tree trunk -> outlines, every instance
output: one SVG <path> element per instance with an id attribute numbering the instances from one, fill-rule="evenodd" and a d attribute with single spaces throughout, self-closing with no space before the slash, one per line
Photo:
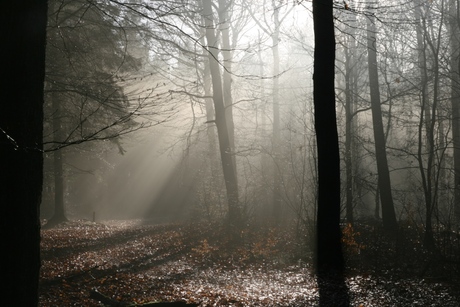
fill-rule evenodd
<path id="1" fill-rule="evenodd" d="M 1 31 L 0 38 L 2 45 L 0 56 L 3 77 L 0 83 L 0 91 L 2 95 L 2 102 L 0 106 L 0 155 L 2 164 L 0 174 L 0 203 L 3 207 L 0 222 L 0 231 L 2 235 L 2 258 L 0 274 L 2 281 L 1 294 L 2 306 L 38 306 L 38 286 L 40 263 L 40 229 L 39 212 L 43 175 L 42 139 L 43 135 L 43 91 L 45 68 L 45 56 L 47 1 L 4 1 L 0 15 Z"/>
<path id="2" fill-rule="evenodd" d="M 459 68 L 460 63 L 459 59 L 460 55 L 460 42 L 459 44 L 460 37 L 459 24 L 458 24 L 460 16 L 458 16 L 458 2 L 455 0 L 450 0 L 450 18 L 449 22 L 450 28 L 451 58 L 450 56 L 451 64 L 451 95 L 452 125 L 454 176 L 454 206 L 455 220 L 458 226 L 460 224 L 460 85 L 460 66 Z"/>
<path id="3" fill-rule="evenodd" d="M 50 227 L 68 220 L 65 215 L 64 200 L 64 188 L 63 165 L 63 158 L 62 149 L 58 149 L 53 152 L 53 169 L 55 189 L 54 190 L 54 199 L 55 211 L 53 216 L 48 223 L 46 227 Z M 62 141 L 62 127 L 61 120 L 60 103 L 58 99 L 54 93 L 52 94 L 53 120 L 54 141 L 58 142 Z"/>
<path id="4" fill-rule="evenodd" d="M 230 40 L 230 26 L 231 28 L 228 12 L 233 4 L 233 1 L 225 0 L 218 0 L 219 6 L 219 25 L 221 36 L 223 63 L 223 74 L 222 78 L 223 82 L 223 99 L 225 108 L 225 112 L 231 152 L 232 156 L 234 170 L 236 181 L 236 185 L 238 185 L 238 175 L 235 151 L 235 130 L 233 116 L 232 78 L 232 54 Z M 234 40 L 236 34 L 233 32 Z"/>
<path id="5" fill-rule="evenodd" d="M 346 97 L 345 99 L 346 125 L 345 138 L 346 136 L 345 145 L 345 156 L 346 178 L 346 215 L 347 223 L 353 224 L 353 175 L 352 152 L 352 115 L 353 113 L 351 84 L 352 68 L 351 57 L 348 44 L 345 48 L 345 88 L 346 86 L 345 93 Z"/>
<path id="6" fill-rule="evenodd" d="M 314 66 L 314 98 L 315 126 L 318 156 L 318 198 L 317 231 L 318 240 L 317 245 L 317 265 L 319 271 L 341 271 L 343 267 L 343 258 L 341 244 L 340 213 L 340 161 L 336 118 L 334 80 L 335 74 L 335 46 L 334 29 L 332 25 L 332 4 L 327 1 L 315 0 L 313 4 L 315 37 Z"/>
<path id="7" fill-rule="evenodd" d="M 397 232 L 397 223 L 392 195 L 390 177 L 387 159 L 384 133 L 381 106 L 380 103 L 380 95 L 377 64 L 376 43 L 376 38 L 375 19 L 371 16 L 369 16 L 367 26 L 367 37 L 368 43 L 367 47 L 368 53 L 368 62 L 369 78 L 372 115 L 377 167 L 379 191 L 381 199 L 383 227 L 390 232 Z"/>
<path id="8" fill-rule="evenodd" d="M 235 149 L 235 140 L 234 131 L 233 112 L 232 83 L 231 73 L 232 71 L 232 54 L 231 50 L 229 28 L 230 30 L 230 23 L 228 19 L 228 11 L 232 2 L 227 0 L 219 0 L 219 26 L 221 35 L 223 62 L 223 93 L 225 109 L 229 135 L 230 145 L 233 153 Z M 236 159 L 233 154 L 234 165 L 236 168 Z"/>
<path id="9" fill-rule="evenodd" d="M 340 213 L 340 162 L 337 127 L 334 84 L 335 72 L 335 43 L 332 1 L 320 0 L 313 0 L 313 15 L 315 39 L 314 62 L 314 96 L 315 126 L 318 155 L 318 200 L 317 223 L 317 240 L 316 261 L 320 301 L 320 306 L 349 306 L 348 292 L 343 277 L 344 263 L 341 244 Z"/>
<path id="10" fill-rule="evenodd" d="M 62 150 L 56 150 L 54 153 L 54 158 L 53 162 L 54 168 L 54 172 L 55 194 L 55 212 L 53 218 L 53 220 L 61 222 L 66 220 L 65 214 L 64 203 L 64 190 L 63 169 Z"/>
<path id="11" fill-rule="evenodd" d="M 436 151 L 435 138 L 435 127 L 438 120 L 437 112 L 438 114 L 439 92 L 439 55 L 441 35 L 441 28 L 440 26 L 436 42 L 434 37 L 427 41 L 433 55 L 433 59 L 432 70 L 434 75 L 433 78 L 433 101 L 431 107 L 431 113 L 427 115 L 427 124 L 426 128 L 427 132 L 428 154 L 427 168 L 426 172 L 427 176 L 426 197 L 426 203 L 425 230 L 424 243 L 427 249 L 434 250 L 435 246 L 433 234 L 432 217 L 437 203 L 436 203 L 438 187 L 438 182 L 436 179 L 440 171 L 439 166 L 436 167 L 435 155 Z M 444 9 L 444 1 L 440 4 L 442 13 Z M 444 15 L 441 15 L 440 24 L 443 24 Z"/>
<path id="12" fill-rule="evenodd" d="M 282 175 L 280 171 L 282 168 L 280 164 L 281 163 L 280 154 L 281 156 L 280 139 L 280 117 L 279 94 L 279 79 L 280 67 L 279 44 L 280 27 L 279 12 L 280 7 L 272 0 L 272 4 L 274 19 L 274 29 L 272 35 L 273 70 L 273 134 L 272 138 L 273 170 L 273 216 L 275 221 L 278 222 L 281 217 L 282 210 L 281 205 L 281 177 Z"/>
<path id="13" fill-rule="evenodd" d="M 425 223 L 424 246 L 429 250 L 435 249 L 432 224 L 432 217 L 436 203 L 438 182 L 436 179 L 436 171 L 435 158 L 435 127 L 437 120 L 437 110 L 439 86 L 439 63 L 438 56 L 439 54 L 441 27 L 438 34 L 438 41 L 435 42 L 427 36 L 426 18 L 422 14 L 419 7 L 415 10 L 417 25 L 417 40 L 419 51 L 419 61 L 422 84 L 421 115 L 419 123 L 418 152 L 418 160 L 425 200 Z M 433 98 L 431 106 L 428 102 L 427 85 L 428 79 L 428 73 L 426 51 L 426 46 L 429 46 L 433 57 L 433 64 L 430 70 L 433 71 Z M 423 140 L 422 136 L 423 126 L 425 126 L 426 134 L 427 156 L 426 166 L 424 166 L 424 161 L 422 155 L 422 147 Z"/>
<path id="14" fill-rule="evenodd" d="M 374 217 L 377 220 L 381 219 L 380 218 L 380 192 L 378 183 L 377 181 L 377 185 L 375 191 L 375 200 Z"/>
<path id="15" fill-rule="evenodd" d="M 260 92 L 261 99 L 261 108 L 260 112 L 261 116 L 261 125 L 259 137 L 262 141 L 261 144 L 262 152 L 261 150 L 260 163 L 261 175 L 263 179 L 261 183 L 262 187 L 261 189 L 262 193 L 261 202 L 262 204 L 267 205 L 271 203 L 272 194 L 270 193 L 270 189 L 267 188 L 267 182 L 266 178 L 270 178 L 273 176 L 270 176 L 272 169 L 270 166 L 270 158 L 265 149 L 267 148 L 268 144 L 268 136 L 267 111 L 267 104 L 265 90 L 265 78 L 259 78 L 261 93 Z M 262 48 L 260 42 L 257 46 L 258 50 L 259 75 L 264 76 L 264 62 L 262 56 Z M 272 218 L 273 213 L 268 210 L 263 210 L 263 218 Z M 258 42 L 262 41 L 261 33 L 259 31 L 258 36 Z"/>
<path id="16" fill-rule="evenodd" d="M 54 214 L 52 217 L 44 227 L 49 228 L 68 220 L 65 215 L 64 200 L 64 188 L 63 165 L 63 158 L 62 149 L 58 149 L 53 152 L 53 163 L 54 189 Z M 49 82 L 51 90 L 52 110 L 52 120 L 53 138 L 57 145 L 58 143 L 63 141 L 63 130 L 62 123 L 61 102 L 57 93 L 57 89 L 54 82 Z M 52 31 L 48 31 L 48 39 L 55 41 L 59 40 L 58 27 L 57 20 L 51 19 L 50 20 L 49 26 L 52 26 Z M 55 13 L 57 6 L 57 1 L 51 0 L 49 3 L 49 13 Z M 53 72 L 57 67 L 49 65 L 46 67 Z"/>
<path id="17" fill-rule="evenodd" d="M 211 188 L 210 197 L 210 202 L 216 206 L 220 203 L 219 199 L 215 196 L 221 194 L 218 192 L 220 179 L 219 164 L 217 153 L 216 136 L 216 127 L 213 122 L 215 118 L 215 114 L 213 102 L 211 87 L 212 87 L 210 66 L 208 60 L 206 60 L 208 56 L 208 51 L 203 49 L 203 57 L 204 61 L 203 74 L 203 86 L 205 98 L 205 104 L 207 124 L 207 130 L 206 128 L 208 143 L 208 165 L 210 172 L 210 190 Z M 201 45 L 205 46 L 205 29 L 202 29 L 202 36 L 200 40 Z"/>
<path id="18" fill-rule="evenodd" d="M 215 113 L 215 121 L 217 129 L 222 166 L 227 193 L 228 207 L 228 219 L 231 224 L 238 224 L 241 218 L 241 214 L 239 206 L 239 200 L 237 180 L 235 169 L 233 162 L 227 121 L 223 97 L 222 83 L 218 60 L 219 56 L 218 47 L 212 10 L 212 0 L 203 0 L 203 8 L 206 30 L 206 37 L 208 44 L 208 56 L 210 64 L 213 94 L 213 98 Z"/>

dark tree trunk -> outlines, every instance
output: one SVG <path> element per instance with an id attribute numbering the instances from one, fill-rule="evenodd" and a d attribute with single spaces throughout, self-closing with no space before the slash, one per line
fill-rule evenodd
<path id="1" fill-rule="evenodd" d="M 435 127 L 437 123 L 437 112 L 439 85 L 439 63 L 438 58 L 440 47 L 440 41 L 434 43 L 434 38 L 430 38 L 426 33 L 430 32 L 426 24 L 426 19 L 421 10 L 418 6 L 415 11 L 415 15 L 417 23 L 416 31 L 419 50 L 419 60 L 422 85 L 421 114 L 419 123 L 418 142 L 418 162 L 425 199 L 425 223 L 424 246 L 429 250 L 435 250 L 432 222 L 432 218 L 436 203 L 438 183 L 436 179 L 435 136 Z M 433 78 L 432 103 L 430 104 L 428 98 L 428 72 L 432 70 Z M 427 154 L 426 165 L 424 165 L 424 160 L 422 156 L 423 139 L 422 134 L 424 126 L 426 130 L 426 148 Z M 427 66 L 427 51 L 429 50 L 433 56 L 433 61 L 432 66 L 429 70 Z M 443 22 L 443 15 L 441 15 L 441 25 Z M 424 13 L 429 14 L 429 11 Z M 440 37 L 440 32 L 438 38 Z"/>
<path id="2" fill-rule="evenodd" d="M 440 86 L 439 81 L 440 77 L 439 64 L 439 57 L 441 32 L 438 32 L 437 38 L 428 38 L 427 42 L 433 56 L 433 61 L 431 69 L 433 72 L 433 87 L 432 91 L 433 95 L 433 100 L 431 105 L 425 105 L 430 112 L 426 112 L 426 125 L 427 135 L 428 157 L 426 169 L 426 187 L 424 187 L 426 197 L 425 228 L 424 244 L 427 249 L 431 250 L 435 250 L 435 244 L 432 221 L 433 215 L 437 205 L 438 182 L 436 178 L 439 174 L 439 167 L 437 167 L 437 158 L 435 155 L 436 147 L 440 145 L 435 143 L 435 133 L 436 125 L 439 125 L 438 113 L 438 109 Z M 440 22 L 442 24 L 444 20 L 444 13 L 441 17 Z M 441 11 L 444 12 L 444 2 L 441 5 Z"/>
<path id="3" fill-rule="evenodd" d="M 2 258 L 0 275 L 2 280 L 1 295 L 2 306 L 38 306 L 38 284 L 40 264 L 40 235 L 39 206 L 41 199 L 43 168 L 42 143 L 43 129 L 43 86 L 45 70 L 45 56 L 47 1 L 33 0 L 3 1 L 0 16 L 1 31 L 0 38 L 2 45 L 0 52 L 0 65 L 3 77 L 0 83 L 0 89 L 2 101 L 0 105 L 0 154 L 2 166 L 0 168 L 0 203 L 2 207 L 0 230 L 2 237 Z"/>
<path id="4" fill-rule="evenodd" d="M 340 163 L 335 103 L 334 79 L 335 75 L 335 43 L 332 0 L 313 0 L 313 12 L 315 39 L 314 64 L 314 97 L 315 125 L 318 155 L 318 201 L 317 224 L 317 241 L 316 262 L 321 306 L 349 306 L 349 301 L 347 291 L 343 277 L 344 262 L 341 244 L 340 213 Z"/>
<path id="5" fill-rule="evenodd" d="M 52 227 L 63 222 L 68 221 L 65 215 L 64 200 L 64 187 L 63 164 L 63 158 L 62 149 L 54 150 L 53 157 L 53 164 L 54 186 L 55 184 L 54 193 L 54 207 L 55 209 L 54 214 L 45 227 Z M 61 112 L 60 107 L 60 103 L 57 99 L 56 95 L 53 92 L 52 96 L 53 116 L 53 121 L 54 141 L 58 143 L 63 140 L 62 137 Z"/>
<path id="6" fill-rule="evenodd" d="M 54 158 L 53 162 L 54 166 L 54 170 L 55 192 L 55 212 L 53 218 L 58 221 L 66 221 L 64 206 L 64 188 L 63 171 L 62 150 L 56 150 L 54 153 Z"/>
<path id="7" fill-rule="evenodd" d="M 332 23 L 332 4 L 327 1 L 316 0 L 313 8 L 314 16 L 315 38 L 314 69 L 314 98 L 315 124 L 318 153 L 318 216 L 317 220 L 318 238 L 318 269 L 336 269 L 341 270 L 343 266 L 343 260 L 341 244 L 340 213 L 340 164 L 335 103 L 334 81 L 335 67 L 335 43 L 333 27 L 328 23 Z"/>
<path id="8" fill-rule="evenodd" d="M 232 65 L 233 57 L 232 47 L 230 41 L 230 30 L 231 26 L 228 12 L 232 9 L 233 1 L 223 0 L 218 0 L 219 8 L 218 7 L 219 23 L 219 27 L 221 39 L 223 62 L 223 72 L 222 77 L 223 85 L 223 98 L 225 109 L 226 122 L 228 131 L 230 150 L 232 154 L 232 163 L 235 175 L 235 186 L 238 186 L 238 180 L 237 161 L 235 153 L 235 131 L 233 116 L 232 78 Z M 236 33 L 232 33 L 234 40 L 237 35 Z"/>
<path id="9" fill-rule="evenodd" d="M 375 191 L 375 200 L 374 217 L 377 220 L 381 219 L 380 218 L 380 192 L 378 183 L 377 181 L 377 185 Z"/>
<path id="10" fill-rule="evenodd" d="M 54 187 L 54 213 L 52 217 L 44 227 L 45 228 L 49 228 L 66 221 L 64 205 L 64 188 L 63 165 L 63 158 L 62 149 L 58 149 L 53 152 L 53 165 Z M 61 103 L 57 94 L 57 90 L 54 83 L 50 81 L 49 86 L 51 90 L 52 114 L 52 125 L 54 142 L 58 143 L 63 141 L 64 137 L 63 138 Z M 48 38 L 52 41 L 60 39 L 57 30 L 58 27 L 57 20 L 50 19 L 49 27 L 53 27 L 53 31 L 48 32 Z M 53 0 L 49 2 L 49 13 L 52 14 L 56 11 L 57 1 Z M 54 71 L 54 67 L 50 69 Z"/>
<path id="11" fill-rule="evenodd" d="M 457 225 L 460 225 L 460 86 L 459 88 L 460 80 L 460 60 L 459 62 L 460 53 L 459 49 L 460 45 L 459 41 L 460 39 L 459 20 L 460 16 L 458 16 L 458 1 L 450 0 L 450 18 L 449 22 L 450 26 L 451 50 L 451 89 L 452 128 L 452 135 L 454 151 L 453 155 L 454 165 L 454 208 L 455 218 Z"/>
<path id="12" fill-rule="evenodd" d="M 394 207 L 391 189 L 391 184 L 386 152 L 385 140 L 380 99 L 377 63 L 376 44 L 376 36 L 374 20 L 372 17 L 369 17 L 367 33 L 368 45 L 368 60 L 369 78 L 371 102 L 371 106 L 375 144 L 376 158 L 378 177 L 378 182 L 381 201 L 383 226 L 387 231 L 395 233 L 397 227 L 397 222 Z"/>
<path id="13" fill-rule="evenodd" d="M 352 151 L 352 122 L 353 118 L 352 116 L 353 112 L 352 99 L 351 82 L 352 68 L 351 57 L 348 45 L 345 50 L 346 61 L 345 62 L 345 84 L 346 88 L 345 92 L 346 98 L 346 126 L 345 155 L 346 177 L 346 215 L 347 223 L 353 224 L 353 174 Z"/>
<path id="14" fill-rule="evenodd" d="M 212 6 L 211 0 L 203 0 L 203 10 L 206 28 L 206 37 L 208 44 L 208 51 L 212 83 L 214 108 L 215 110 L 215 121 L 217 129 L 222 166 L 227 193 L 228 207 L 228 216 L 230 224 L 238 224 L 241 218 L 241 214 L 239 206 L 239 200 L 237 180 L 235 169 L 233 161 L 227 122 L 223 97 L 223 92 L 221 76 L 218 62 L 219 54 L 217 47 L 217 39 L 215 33 L 215 26 L 213 21 Z"/>

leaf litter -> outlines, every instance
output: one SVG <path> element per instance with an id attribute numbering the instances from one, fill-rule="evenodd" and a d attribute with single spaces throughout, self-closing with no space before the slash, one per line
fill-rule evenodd
<path id="1" fill-rule="evenodd" d="M 40 306 L 104 306 L 100 302 L 90 297 L 91 291 L 96 290 L 115 301 L 142 304 L 158 301 L 184 301 L 202 306 L 318 306 L 318 287 L 309 259 L 300 259 L 296 240 L 290 231 L 270 229 L 248 229 L 238 234 L 237 238 L 226 234 L 224 227 L 217 225 L 186 225 L 182 224 L 144 225 L 139 221 L 111 221 L 103 223 L 93 223 L 85 221 L 72 221 L 52 229 L 42 230 L 42 265 L 40 281 Z M 459 291 L 447 284 L 427 281 L 421 278 L 400 277 L 392 271 L 379 271 L 372 274 L 351 270 L 346 282 L 350 292 L 351 306 L 460 306 Z"/>

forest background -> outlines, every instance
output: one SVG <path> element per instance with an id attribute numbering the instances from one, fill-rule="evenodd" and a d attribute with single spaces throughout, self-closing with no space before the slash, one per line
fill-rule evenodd
<path id="1" fill-rule="evenodd" d="M 312 75 L 314 56 L 311 10 L 309 3 L 302 1 L 203 1 L 195 2 L 49 1 L 48 10 L 43 141 L 44 169 L 41 215 L 51 227 L 70 218 L 92 220 L 144 218 L 156 223 L 192 219 L 196 221 L 221 221 L 233 227 L 265 221 L 274 225 L 293 224 L 305 249 L 314 247 L 318 201 L 317 180 L 318 176 Z M 458 222 L 460 218 L 459 83 L 459 25 L 458 2 L 441 0 L 428 2 L 338 2 L 333 4 L 336 37 L 335 96 L 342 179 L 341 204 L 342 227 L 351 231 L 360 224 L 381 226 L 393 243 L 404 228 L 414 229 L 429 254 L 458 265 Z M 6 128 L 1 128 L 9 143 L 14 143 Z"/>

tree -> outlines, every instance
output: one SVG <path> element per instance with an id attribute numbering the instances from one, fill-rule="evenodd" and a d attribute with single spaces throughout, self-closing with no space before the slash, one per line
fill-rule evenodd
<path id="1" fill-rule="evenodd" d="M 218 10 L 219 22 L 219 27 L 221 39 L 221 52 L 223 57 L 222 62 L 223 68 L 223 77 L 222 75 L 224 102 L 227 120 L 231 151 L 235 153 L 235 142 L 233 114 L 232 82 L 232 54 L 230 40 L 230 35 L 231 21 L 229 17 L 229 11 L 233 5 L 233 1 L 223 0 L 218 1 L 219 6 Z M 236 157 L 233 154 L 234 166 L 236 168 Z M 236 41 L 235 35 L 238 33 L 232 33 L 234 37 Z"/>
<path id="2" fill-rule="evenodd" d="M 217 129 L 222 166 L 227 193 L 228 209 L 228 219 L 231 224 L 239 223 L 241 216 L 239 197 L 236 173 L 236 169 L 232 155 L 227 119 L 224 102 L 223 89 L 220 70 L 218 61 L 219 57 L 219 52 L 217 44 L 217 38 L 215 32 L 215 27 L 213 19 L 212 0 L 203 0 L 203 12 L 205 21 L 208 56 L 210 64 L 210 68 L 212 84 L 213 99 L 215 114 L 215 122 Z"/>
<path id="3" fill-rule="evenodd" d="M 345 52 L 345 92 L 346 98 L 345 113 L 346 129 L 345 136 L 346 134 L 345 147 L 345 156 L 346 178 L 346 214 L 347 222 L 351 224 L 354 222 L 353 215 L 353 175 L 352 152 L 352 141 L 353 137 L 352 133 L 353 121 L 353 112 L 351 82 L 352 77 L 353 63 L 351 63 L 351 57 L 350 52 L 347 45 Z"/>
<path id="4" fill-rule="evenodd" d="M 450 42 L 451 54 L 450 58 L 451 62 L 451 99 L 452 121 L 453 156 L 454 180 L 454 212 L 457 225 L 460 224 L 460 79 L 459 75 L 460 71 L 460 63 L 459 59 L 460 53 L 460 45 L 459 41 L 460 37 L 460 32 L 459 28 L 460 18 L 458 8 L 458 1 L 452 0 L 450 2 L 450 14 L 449 18 L 450 32 Z"/>
<path id="5" fill-rule="evenodd" d="M 272 74 L 273 81 L 272 88 L 272 106 L 273 110 L 272 141 L 273 173 L 273 178 L 272 215 L 274 220 L 278 222 L 282 214 L 282 195 L 281 190 L 282 186 L 281 159 L 281 127 L 280 104 L 280 56 L 281 26 L 283 22 L 295 6 L 294 5 L 289 8 L 280 17 L 280 12 L 283 6 L 288 6 L 285 3 L 272 0 L 269 11 L 273 11 L 271 19 L 261 18 L 255 15 L 250 7 L 249 12 L 256 23 L 267 35 L 271 37 L 271 48 L 273 61 Z M 267 6 L 265 0 L 263 6 Z"/>
<path id="6" fill-rule="evenodd" d="M 397 224 L 391 189 L 391 184 L 386 151 L 385 139 L 381 108 L 378 73 L 377 59 L 375 18 L 371 15 L 368 20 L 367 26 L 368 52 L 368 60 L 369 78 L 371 105 L 373 128 L 375 143 L 375 151 L 377 163 L 378 183 L 378 187 L 380 195 L 382 207 L 382 218 L 384 227 L 387 231 L 392 232 L 396 231 Z"/>
<path id="7" fill-rule="evenodd" d="M 0 202 L 3 206 L 0 223 L 3 238 L 2 259 L 0 274 L 3 282 L 1 290 L 2 304 L 9 306 L 38 306 L 38 283 L 40 264 L 40 234 L 39 207 L 41 196 L 43 169 L 42 144 L 43 114 L 43 89 L 45 70 L 45 53 L 47 10 L 47 1 L 23 0 L 3 3 L 0 18 L 2 29 L 0 36 L 3 45 L 0 52 L 0 58 L 3 78 L 0 87 L 2 98 L 0 117 L 0 155 L 2 164 L 0 174 Z"/>
<path id="8" fill-rule="evenodd" d="M 340 163 L 335 102 L 334 80 L 335 70 L 335 40 L 332 1 L 320 0 L 313 0 L 313 13 L 315 40 L 314 63 L 314 101 L 315 123 L 318 157 L 318 200 L 317 223 L 317 240 L 316 261 L 318 280 L 320 291 L 320 306 L 349 306 L 346 287 L 343 278 L 344 261 L 342 252 L 341 241 L 340 216 Z"/>
<path id="9" fill-rule="evenodd" d="M 65 215 L 64 204 L 64 187 L 63 164 L 63 155 L 62 150 L 57 149 L 53 153 L 54 196 L 54 208 L 55 210 L 52 219 L 47 225 L 51 226 L 58 223 L 63 222 L 68 220 Z M 57 96 L 52 94 L 51 96 L 52 104 L 52 110 L 53 114 L 52 118 L 53 138 L 55 142 L 63 142 L 63 130 L 61 118 L 61 106 Z"/>
<path id="10" fill-rule="evenodd" d="M 353 161 L 353 157 L 355 154 L 356 145 L 354 140 L 356 136 L 356 117 L 354 111 L 356 107 L 355 104 L 355 95 L 354 90 L 357 82 L 356 78 L 357 62 L 355 53 L 357 53 L 355 37 L 356 36 L 355 29 L 357 24 L 356 19 L 356 12 L 351 12 L 346 10 L 340 13 L 344 15 L 343 19 L 347 20 L 346 29 L 350 32 L 345 35 L 341 44 L 343 48 L 344 58 L 343 68 L 344 86 L 345 86 L 343 94 L 345 95 L 345 147 L 344 151 L 345 171 L 346 180 L 345 181 L 345 187 L 346 215 L 347 223 L 353 224 L 354 220 L 353 214 L 354 204 L 354 178 L 357 174 L 354 174 L 355 169 L 353 167 L 357 161 Z"/>
<path id="11" fill-rule="evenodd" d="M 439 111 L 438 106 L 440 102 L 440 63 L 441 37 L 442 26 L 444 21 L 444 0 L 441 3 L 441 10 L 440 23 L 438 29 L 434 30 L 433 22 L 429 21 L 431 8 L 427 5 L 426 15 L 422 15 L 421 9 L 417 7 L 415 11 L 417 24 L 417 39 L 419 56 L 421 80 L 421 103 L 418 140 L 418 161 L 424 195 L 425 205 L 425 226 L 424 245 L 429 250 L 434 250 L 435 246 L 433 231 L 432 220 L 433 214 L 437 204 L 437 198 L 439 183 L 438 179 L 441 172 L 437 159 L 438 145 L 436 135 L 436 129 L 439 121 L 438 116 Z M 426 161 L 422 158 L 423 148 L 423 139 L 422 135 L 425 130 L 426 136 Z M 432 101 L 430 102 L 428 93 L 429 79 L 432 79 Z M 431 64 L 431 68 L 427 67 L 427 54 L 432 54 Z M 429 71 L 433 72 L 431 78 L 429 78 Z M 441 161 L 445 149 L 445 145 L 441 155 Z M 456 135 L 454 133 L 454 145 Z M 455 158 L 454 160 L 454 169 L 455 167 Z"/>
<path id="12" fill-rule="evenodd" d="M 53 151 L 54 195 L 54 214 L 46 226 L 49 227 L 67 220 L 64 207 L 65 171 L 63 164 L 66 157 L 65 147 L 95 140 L 115 139 L 120 151 L 123 152 L 117 140 L 125 133 L 137 130 L 141 126 L 132 120 L 141 109 L 140 104 L 131 103 L 125 95 L 118 76 L 128 71 L 131 73 L 138 68 L 138 61 L 127 52 L 128 47 L 127 34 L 133 31 L 126 30 L 120 21 L 115 22 L 106 18 L 106 14 L 116 15 L 118 11 L 114 5 L 107 7 L 101 12 L 102 7 L 82 1 L 52 0 L 49 7 L 49 15 L 46 71 L 45 112 L 45 151 Z"/>

